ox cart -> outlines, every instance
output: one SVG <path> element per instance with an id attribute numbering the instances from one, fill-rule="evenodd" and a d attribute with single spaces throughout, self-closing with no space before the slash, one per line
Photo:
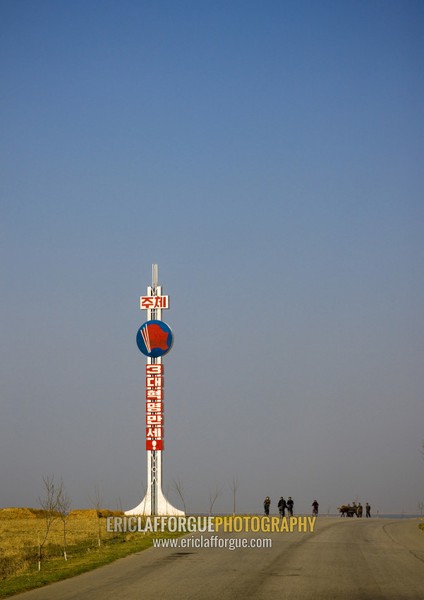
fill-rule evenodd
<path id="1" fill-rule="evenodd" d="M 363 508 L 356 505 L 351 506 L 350 504 L 346 505 L 341 505 L 338 509 L 340 513 L 340 516 L 345 517 L 351 517 L 355 516 L 359 517 L 363 515 L 358 513 L 362 512 L 359 508 Z"/>

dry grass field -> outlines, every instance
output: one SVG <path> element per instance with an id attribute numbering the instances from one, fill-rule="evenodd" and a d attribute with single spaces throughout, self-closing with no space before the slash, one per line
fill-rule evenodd
<path id="1" fill-rule="evenodd" d="M 0 510 L 0 579 L 28 571 L 33 567 L 38 567 L 39 545 L 44 537 L 46 528 L 43 510 L 24 508 L 5 508 Z M 72 556 L 72 548 L 80 551 L 82 545 L 88 548 L 98 548 L 99 524 L 101 537 L 105 542 L 114 535 L 106 532 L 105 521 L 104 517 L 99 519 L 96 510 L 79 510 L 70 512 L 66 525 L 66 534 L 68 549 L 68 555 Z M 43 550 L 44 560 L 63 555 L 64 541 L 64 530 L 63 523 L 60 518 L 56 518 L 53 523 Z"/>
<path id="2" fill-rule="evenodd" d="M 58 514 L 54 520 L 42 550 L 42 559 L 40 564 L 40 547 L 46 532 L 46 514 L 43 510 L 27 508 L 2 508 L 0 512 L 0 598 L 4 598 L 25 590 L 71 576 L 110 562 L 120 557 L 151 546 L 151 536 L 143 533 L 114 533 L 106 531 L 106 516 L 122 516 L 122 512 L 102 510 L 75 510 L 69 513 L 66 523 L 67 561 L 64 556 L 64 525 Z"/>

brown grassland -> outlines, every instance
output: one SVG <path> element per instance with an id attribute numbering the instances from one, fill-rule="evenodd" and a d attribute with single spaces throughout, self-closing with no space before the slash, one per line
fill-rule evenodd
<path id="1" fill-rule="evenodd" d="M 130 533 L 115 533 L 106 531 L 106 517 L 123 515 L 123 513 L 104 510 L 74 510 L 69 515 L 66 522 L 67 561 L 64 556 L 64 525 L 58 514 L 54 520 L 43 548 L 41 564 L 39 564 L 40 544 L 44 537 L 46 529 L 45 514 L 44 510 L 25 508 L 0 508 L 0 598 L 5 598 L 15 594 L 87 571 L 127 555 L 147 548 L 152 545 L 152 535 L 140 532 Z M 161 537 L 176 537 L 176 535 L 161 534 Z"/>

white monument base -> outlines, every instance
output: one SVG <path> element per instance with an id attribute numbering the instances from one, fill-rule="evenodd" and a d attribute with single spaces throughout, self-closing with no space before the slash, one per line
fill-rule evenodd
<path id="1" fill-rule="evenodd" d="M 161 481 L 162 477 L 162 451 L 156 451 L 155 456 L 153 452 L 147 450 L 147 466 L 148 480 L 147 491 L 143 500 L 134 508 L 125 512 L 125 515 L 149 515 L 172 516 L 184 516 L 185 512 L 173 506 L 165 497 L 162 491 Z"/>
<path id="2" fill-rule="evenodd" d="M 132 509 L 125 512 L 125 515 L 142 515 L 179 516 L 183 516 L 185 515 L 184 511 L 176 508 L 166 499 L 161 490 L 158 490 L 156 501 L 156 509 L 152 511 L 151 490 L 148 490 L 144 498 L 139 505 Z"/>

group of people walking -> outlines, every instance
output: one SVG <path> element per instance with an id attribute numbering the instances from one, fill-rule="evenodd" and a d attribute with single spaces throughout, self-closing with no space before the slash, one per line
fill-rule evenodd
<path id="1" fill-rule="evenodd" d="M 285 517 L 287 512 L 287 516 L 293 516 L 294 502 L 291 496 L 289 496 L 287 502 L 282 495 L 278 502 L 277 506 L 281 517 Z M 357 504 L 354 502 L 352 508 L 349 503 L 347 506 L 340 507 L 339 509 L 342 515 L 345 512 L 347 516 L 353 516 L 353 514 L 360 518 L 364 512 L 361 503 Z M 267 517 L 269 515 L 271 502 L 270 497 L 266 496 L 264 500 L 264 513 Z M 312 516 L 318 516 L 319 504 L 316 498 L 312 503 Z M 366 514 L 366 518 L 371 518 L 371 507 L 367 501 L 365 508 Z"/>
<path id="2" fill-rule="evenodd" d="M 288 516 L 293 516 L 294 502 L 290 495 L 287 500 L 287 501 L 281 496 L 277 506 L 278 506 L 280 517 L 284 517 L 287 511 Z M 269 496 L 266 496 L 264 503 L 264 513 L 267 517 L 269 514 L 271 502 Z"/>

